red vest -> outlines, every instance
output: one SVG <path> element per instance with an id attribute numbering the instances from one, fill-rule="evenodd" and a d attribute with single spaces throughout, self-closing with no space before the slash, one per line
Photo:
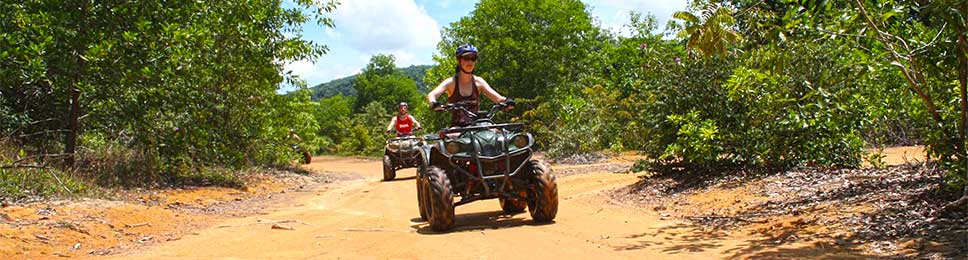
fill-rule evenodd
<path id="1" fill-rule="evenodd" d="M 413 121 L 409 115 L 407 115 L 402 118 L 399 116 L 397 116 L 396 123 L 396 129 L 399 134 L 411 134 L 413 127 Z"/>

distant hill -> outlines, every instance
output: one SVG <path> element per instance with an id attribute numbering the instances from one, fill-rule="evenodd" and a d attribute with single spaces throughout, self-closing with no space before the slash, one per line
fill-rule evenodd
<path id="1" fill-rule="evenodd" d="M 341 93 L 345 96 L 356 96 L 356 91 L 353 87 L 357 75 L 353 75 L 337 79 L 311 87 L 313 101 L 334 96 Z M 423 81 L 424 76 L 431 65 L 414 65 L 404 68 L 399 68 L 396 70 L 400 71 L 415 81 L 417 88 L 421 93 L 425 93 L 428 91 L 426 86 Z"/>

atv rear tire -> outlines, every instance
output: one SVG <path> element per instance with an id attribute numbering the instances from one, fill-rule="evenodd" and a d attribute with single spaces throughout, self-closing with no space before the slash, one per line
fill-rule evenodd
<path id="1" fill-rule="evenodd" d="M 394 179 L 396 174 L 393 165 L 393 163 L 389 155 L 385 155 L 383 159 L 383 181 L 390 181 Z"/>
<path id="2" fill-rule="evenodd" d="M 418 203 L 418 209 L 421 220 L 428 220 L 428 212 L 427 208 L 429 203 L 427 203 L 427 198 L 425 185 L 426 183 L 426 167 L 421 164 L 418 167 L 418 172 L 416 180 L 415 178 Z"/>
<path id="3" fill-rule="evenodd" d="M 502 209 L 505 214 L 515 214 L 524 212 L 527 206 L 527 201 L 513 198 L 505 198 L 501 197 L 503 198 L 498 198 Z M 523 198 L 526 194 L 520 194 Z"/>
<path id="4" fill-rule="evenodd" d="M 537 160 L 533 160 L 529 162 L 533 175 L 534 180 L 529 194 L 528 207 L 531 215 L 535 222 L 550 222 L 556 217 L 558 206 L 558 193 L 555 174 L 541 161 Z"/>
<path id="5" fill-rule="evenodd" d="M 429 198 L 430 205 L 429 218 L 428 222 L 433 230 L 438 232 L 450 230 L 454 226 L 455 210 L 454 212 L 453 197 L 450 181 L 444 170 L 435 166 L 428 167 L 426 179 L 429 193 L 426 194 Z"/>

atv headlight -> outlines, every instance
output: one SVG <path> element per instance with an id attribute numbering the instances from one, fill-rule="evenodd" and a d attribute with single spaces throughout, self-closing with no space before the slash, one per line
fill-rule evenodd
<path id="1" fill-rule="evenodd" d="M 399 147 L 399 142 L 390 142 L 388 146 L 389 148 L 389 149 L 393 150 L 397 150 Z"/>
<path id="2" fill-rule="evenodd" d="M 455 141 L 450 141 L 445 144 L 445 147 L 448 154 L 455 154 L 459 152 L 460 152 L 460 146 L 459 142 Z"/>
<path id="3" fill-rule="evenodd" d="M 521 134 L 516 136 L 513 138 L 513 144 L 518 148 L 522 148 L 527 147 L 530 142 L 528 135 L 525 134 Z"/>

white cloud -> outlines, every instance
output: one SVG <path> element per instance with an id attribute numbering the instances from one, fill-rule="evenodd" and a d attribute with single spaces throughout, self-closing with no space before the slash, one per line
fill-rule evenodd
<path id="1" fill-rule="evenodd" d="M 438 6 L 445 9 L 450 7 L 453 2 L 452 0 L 439 0 L 438 2 Z"/>
<path id="2" fill-rule="evenodd" d="M 432 54 L 440 40 L 440 24 L 430 16 L 424 6 L 435 6 L 442 3 L 431 1 L 419 5 L 412 0 L 347 0 L 338 5 L 332 15 L 335 24 L 334 28 L 306 25 L 306 34 L 329 47 L 330 51 L 318 59 L 315 63 L 303 60 L 286 63 L 284 69 L 304 80 L 311 86 L 358 73 L 366 66 L 372 56 L 378 54 L 391 54 L 395 56 L 397 67 L 404 67 L 416 64 L 432 64 Z"/>
<path id="3" fill-rule="evenodd" d="M 306 60 L 299 60 L 291 62 L 284 65 L 285 71 L 291 71 L 292 74 L 297 75 L 304 75 L 313 72 L 315 66 L 313 62 Z"/>
<path id="4" fill-rule="evenodd" d="M 424 8 L 419 6 L 412 0 L 371 0 L 369 1 L 346 1 L 338 6 L 334 14 L 334 20 L 336 29 L 348 42 L 353 48 L 366 53 L 401 50 L 406 49 L 434 47 L 440 39 L 440 27 L 437 21 L 430 16 Z"/>
<path id="5" fill-rule="evenodd" d="M 331 28 L 327 27 L 323 29 L 324 34 L 328 37 L 335 40 L 339 40 L 342 39 L 342 33 L 339 32 Z"/>
<path id="6" fill-rule="evenodd" d="M 427 59 L 418 59 L 417 55 L 411 51 L 405 50 L 398 50 L 390 53 L 395 57 L 395 64 L 399 67 L 403 67 L 407 66 L 411 64 L 416 64 L 418 63 L 425 64 Z"/>
<path id="7" fill-rule="evenodd" d="M 658 30 L 664 30 L 666 24 L 671 18 L 672 14 L 677 11 L 686 10 L 687 4 L 686 0 L 591 0 L 587 2 L 593 9 L 593 15 L 597 16 L 601 22 L 603 27 L 615 32 L 625 35 L 631 35 L 627 28 L 622 27 L 629 23 L 630 18 L 629 13 L 633 11 L 645 14 L 651 14 L 655 16 L 657 21 Z"/>
<path id="8" fill-rule="evenodd" d="M 362 71 L 362 67 L 358 66 L 337 65 L 327 69 L 329 72 L 328 74 L 332 75 L 330 78 L 336 79 L 345 77 L 360 73 Z"/>

